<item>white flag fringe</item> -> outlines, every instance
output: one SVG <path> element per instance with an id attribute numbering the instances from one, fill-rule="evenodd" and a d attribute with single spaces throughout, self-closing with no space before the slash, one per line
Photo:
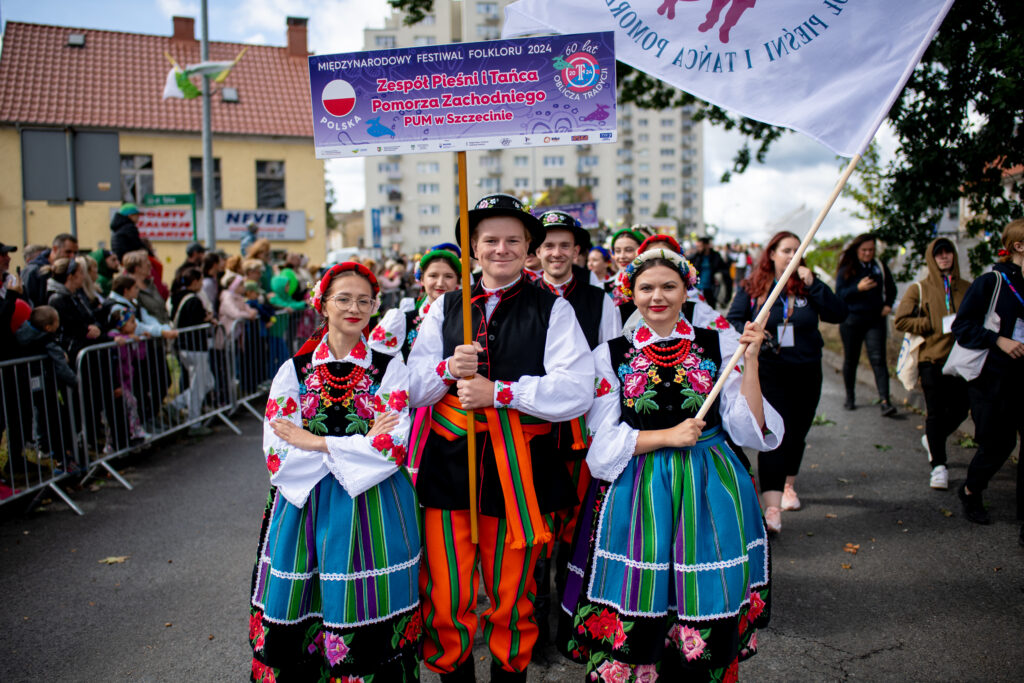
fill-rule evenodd
<path id="1" fill-rule="evenodd" d="M 541 33 L 615 32 L 616 56 L 619 60 L 709 102 L 756 120 L 800 131 L 846 157 L 864 152 L 948 12 L 953 0 L 661 0 L 519 0 L 506 7 L 502 38 Z"/>

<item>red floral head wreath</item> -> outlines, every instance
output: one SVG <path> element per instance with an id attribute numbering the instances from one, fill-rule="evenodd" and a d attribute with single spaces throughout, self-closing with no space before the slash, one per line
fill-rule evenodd
<path id="1" fill-rule="evenodd" d="M 374 297 L 378 296 L 380 288 L 376 278 L 370 269 L 357 262 L 348 261 L 332 266 L 312 289 L 309 295 L 311 305 L 318 313 L 323 314 L 322 308 L 323 296 L 327 291 L 333 278 L 342 272 L 353 271 L 360 275 L 369 281 Z"/>

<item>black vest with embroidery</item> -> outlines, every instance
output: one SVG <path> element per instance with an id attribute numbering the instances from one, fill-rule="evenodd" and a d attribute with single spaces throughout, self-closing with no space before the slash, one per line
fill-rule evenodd
<path id="1" fill-rule="evenodd" d="M 403 360 L 407 361 L 413 344 L 418 333 L 418 328 L 422 320 L 417 306 L 413 310 L 405 312 L 405 327 L 406 333 L 405 338 L 402 342 L 402 349 L 401 349 Z"/>
<path id="2" fill-rule="evenodd" d="M 545 376 L 544 353 L 551 312 L 557 299 L 551 292 L 530 285 L 522 278 L 505 293 L 485 323 L 485 293 L 479 283 L 472 288 L 472 322 L 475 338 L 484 348 L 478 368 L 479 374 L 492 380 L 516 381 L 525 376 Z M 464 510 L 469 508 L 467 450 L 465 437 L 450 441 L 431 431 L 424 449 L 416 484 L 419 501 L 424 507 L 452 510 Z M 538 437 L 530 441 L 534 483 L 540 510 L 545 513 L 569 508 L 577 503 L 576 495 L 563 460 L 552 457 Z M 505 516 L 503 496 L 492 449 L 486 432 L 477 432 L 478 487 L 479 507 L 482 514 L 501 518 Z M 445 293 L 443 301 L 444 321 L 442 326 L 443 358 L 450 358 L 456 346 L 463 344 L 461 291 Z M 448 393 L 457 394 L 457 387 L 453 384 Z"/>
<path id="3" fill-rule="evenodd" d="M 652 363 L 623 336 L 608 342 L 612 367 L 620 382 L 620 399 L 621 421 L 635 429 L 650 430 L 670 428 L 696 415 L 719 373 L 721 362 L 718 332 L 695 328 L 690 350 L 693 359 L 680 358 L 673 367 L 662 367 Z M 705 416 L 705 430 L 720 425 L 719 398 Z M 670 346 L 676 344 L 678 339 L 664 342 L 656 342 L 655 346 Z"/>
<path id="4" fill-rule="evenodd" d="M 373 413 L 368 403 L 376 392 L 393 357 L 387 354 L 375 353 L 366 345 L 367 352 L 370 356 L 370 365 L 365 370 L 365 375 L 370 380 L 354 392 L 347 400 L 329 400 L 330 406 L 324 399 L 325 394 L 329 399 L 339 392 L 326 386 L 321 391 L 318 379 L 313 373 L 312 352 L 296 356 L 292 359 L 299 385 L 300 402 L 294 409 L 299 409 L 304 429 L 320 436 L 349 436 L 357 434 L 366 434 L 373 425 Z M 356 367 L 353 363 L 335 361 L 327 364 L 328 372 L 337 377 L 344 377 Z M 286 411 L 292 408 L 283 406 Z"/>

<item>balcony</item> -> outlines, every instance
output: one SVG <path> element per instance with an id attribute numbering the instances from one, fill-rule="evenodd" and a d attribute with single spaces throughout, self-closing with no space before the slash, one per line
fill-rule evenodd
<path id="1" fill-rule="evenodd" d="M 585 144 L 581 145 L 578 145 L 576 148 L 577 153 L 581 154 L 590 153 L 592 146 L 589 144 Z"/>
<path id="2" fill-rule="evenodd" d="M 502 166 L 499 164 L 484 167 L 488 175 L 497 177 L 502 175 Z"/>
<path id="3" fill-rule="evenodd" d="M 492 14 L 488 14 L 483 17 L 482 24 L 489 26 L 496 26 L 500 24 L 501 20 L 501 15 L 497 13 Z"/>
<path id="4" fill-rule="evenodd" d="M 590 166 L 591 165 L 578 164 L 577 169 L 577 174 L 583 176 L 591 176 L 594 172 L 594 167 Z"/>
<path id="5" fill-rule="evenodd" d="M 387 171 L 386 175 L 389 181 L 401 181 L 403 175 L 401 169 L 393 169 Z"/>
<path id="6" fill-rule="evenodd" d="M 401 191 L 396 190 L 388 191 L 388 202 L 402 202 L 402 195 Z"/>

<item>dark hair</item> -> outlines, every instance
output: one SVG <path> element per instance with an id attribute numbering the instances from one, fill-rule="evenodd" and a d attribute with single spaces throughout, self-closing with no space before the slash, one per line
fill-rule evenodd
<path id="1" fill-rule="evenodd" d="M 932 256 L 942 252 L 949 252 L 955 254 L 956 250 L 953 244 L 949 239 L 943 238 L 938 238 L 932 246 Z"/>
<path id="2" fill-rule="evenodd" d="M 29 316 L 29 321 L 34 328 L 40 330 L 53 323 L 59 321 L 59 315 L 56 309 L 47 305 L 34 307 Z"/>
<path id="3" fill-rule="evenodd" d="M 457 277 L 460 275 L 459 271 L 455 268 L 449 257 L 439 253 L 430 257 L 422 266 L 422 272 L 425 273 L 428 268 L 433 264 L 437 262 L 441 262 L 448 266 L 455 273 Z"/>
<path id="4" fill-rule="evenodd" d="M 862 233 L 854 238 L 840 256 L 838 268 L 838 275 L 842 277 L 848 277 L 852 272 L 858 260 L 857 253 L 861 245 L 867 242 L 876 242 L 875 236 L 869 233 Z"/>
<path id="5" fill-rule="evenodd" d="M 111 281 L 111 290 L 116 293 L 122 295 L 132 287 L 137 285 L 137 281 L 133 276 L 126 274 L 119 274 Z"/>
<path id="6" fill-rule="evenodd" d="M 78 242 L 77 238 L 72 235 L 68 233 L 60 233 L 53 238 L 52 247 L 59 247 L 63 245 L 67 241 L 71 241 L 77 244 Z"/>
<path id="7" fill-rule="evenodd" d="M 652 267 L 659 266 L 663 266 L 669 268 L 678 275 L 683 283 L 684 289 L 686 286 L 686 282 L 676 263 L 670 260 L 659 257 L 655 257 L 647 260 L 643 263 L 634 271 L 629 280 L 630 288 L 635 290 L 635 285 L 636 281 L 641 274 Z"/>
<path id="8" fill-rule="evenodd" d="M 193 267 L 183 268 L 176 276 L 174 284 L 175 291 L 186 290 L 195 282 L 202 279 L 202 272 L 197 268 Z"/>
<path id="9" fill-rule="evenodd" d="M 202 271 L 205 277 L 210 274 L 210 270 L 221 261 L 221 257 L 219 253 L 215 251 L 205 253 L 202 264 Z"/>
<path id="10" fill-rule="evenodd" d="M 794 233 L 787 231 L 780 231 L 771 237 L 750 273 L 740 284 L 750 297 L 752 301 L 757 300 L 763 302 L 770 291 L 775 278 L 775 268 L 771 255 L 783 240 L 789 238 L 795 239 L 800 243 L 800 238 Z M 808 290 L 801 279 L 794 274 L 787 283 L 785 291 L 787 295 L 800 296 L 806 296 Z M 802 257 L 799 265 L 807 265 Z"/>

